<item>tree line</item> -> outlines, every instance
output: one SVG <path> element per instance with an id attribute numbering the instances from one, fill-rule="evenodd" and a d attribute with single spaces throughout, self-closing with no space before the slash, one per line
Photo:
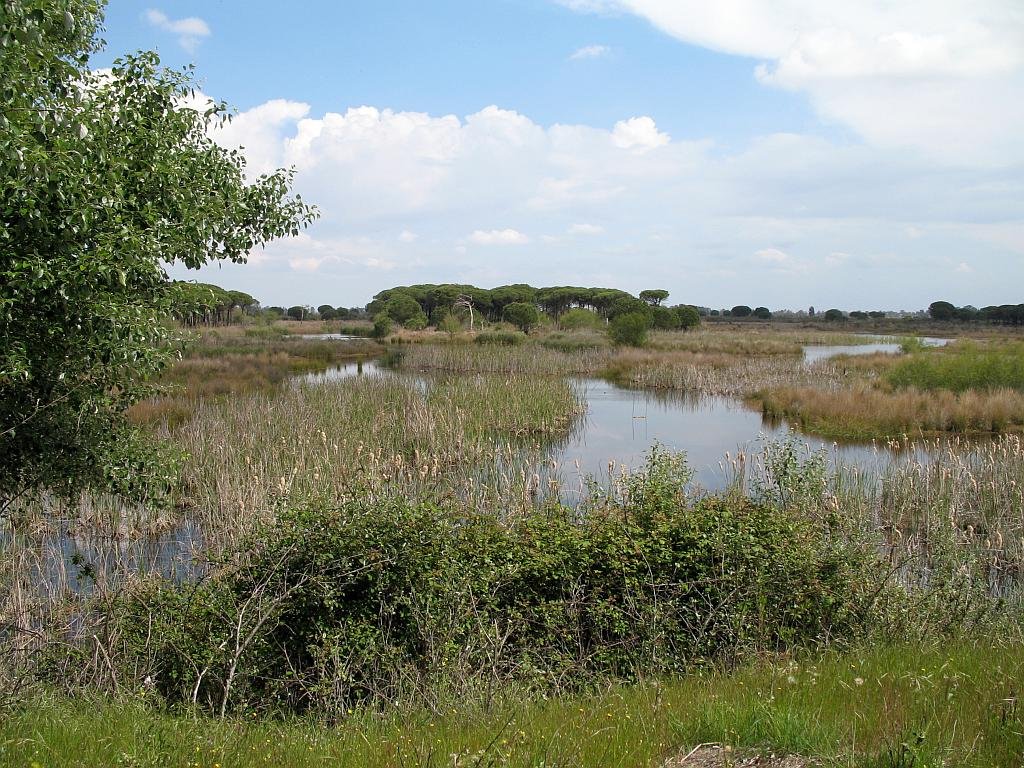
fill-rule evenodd
<path id="1" fill-rule="evenodd" d="M 487 289 L 465 284 L 423 284 L 390 288 L 376 294 L 365 310 L 373 318 L 384 317 L 409 329 L 442 326 L 450 317 L 474 325 L 481 319 L 490 322 L 508 322 L 527 333 L 547 317 L 566 327 L 584 327 L 589 324 L 609 325 L 625 315 L 636 315 L 634 323 L 648 329 L 688 329 L 700 324 L 700 313 L 696 307 L 683 304 L 668 306 L 666 302 L 670 294 L 666 289 L 642 290 L 637 297 L 621 289 L 569 286 L 534 287 L 527 284 L 516 284 Z"/>
<path id="2" fill-rule="evenodd" d="M 935 301 L 928 306 L 928 314 L 934 320 L 942 322 L 952 321 L 971 322 L 980 322 L 998 325 L 1011 325 L 1015 326 L 1024 325 L 1024 304 L 989 305 L 979 309 L 969 305 L 958 307 L 948 301 Z"/>

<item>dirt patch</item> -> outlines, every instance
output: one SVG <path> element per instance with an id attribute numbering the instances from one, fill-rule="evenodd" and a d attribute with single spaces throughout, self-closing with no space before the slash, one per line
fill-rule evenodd
<path id="1" fill-rule="evenodd" d="M 726 746 L 705 744 L 696 747 L 666 761 L 661 768 L 811 768 L 817 764 L 798 755 L 755 754 L 747 752 L 737 752 Z"/>

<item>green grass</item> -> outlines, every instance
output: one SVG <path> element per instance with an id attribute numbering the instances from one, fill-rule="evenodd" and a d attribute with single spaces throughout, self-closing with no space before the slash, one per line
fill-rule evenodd
<path id="1" fill-rule="evenodd" d="M 699 744 L 713 742 L 734 747 L 738 754 L 773 751 L 815 757 L 824 765 L 920 768 L 948 765 L 978 768 L 1019 766 L 1024 758 L 1024 710 L 1018 700 L 1024 673 L 1024 645 L 961 642 L 918 648 L 904 646 L 797 659 L 766 659 L 732 673 L 696 674 L 679 680 L 615 687 L 583 697 L 527 701 L 514 698 L 471 709 L 457 703 L 438 706 L 435 711 L 353 712 L 345 722 L 332 726 L 311 720 L 232 719 L 221 721 L 165 712 L 144 699 L 116 702 L 41 696 L 0 721 L 0 764 L 14 766 L 241 766 L 569 766 L 657 766 Z"/>
<path id="2" fill-rule="evenodd" d="M 973 390 L 991 391 L 1001 389 L 1024 391 L 1024 341 L 982 343 L 962 342 L 945 348 L 916 350 L 891 368 L 887 376 L 889 382 L 898 389 L 913 387 L 922 390 L 947 390 L 958 392 Z"/>

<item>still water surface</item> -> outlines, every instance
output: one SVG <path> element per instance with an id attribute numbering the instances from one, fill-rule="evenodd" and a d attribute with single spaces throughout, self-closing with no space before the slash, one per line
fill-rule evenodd
<path id="1" fill-rule="evenodd" d="M 728 486 L 732 476 L 725 459 L 742 453 L 751 459 L 760 453 L 764 441 L 778 440 L 792 434 L 788 423 L 766 423 L 761 414 L 732 398 L 643 391 L 623 388 L 600 379 L 585 378 L 572 381 L 587 403 L 587 413 L 566 440 L 551 447 L 548 456 L 558 464 L 563 485 L 577 486 L 581 476 L 607 477 L 610 463 L 614 467 L 638 467 L 655 442 L 673 451 L 685 453 L 699 485 L 712 491 Z M 873 444 L 838 443 L 800 434 L 800 441 L 813 450 L 826 449 L 831 460 L 868 470 L 881 469 L 898 458 L 894 452 Z M 853 346 L 805 346 L 805 365 L 843 354 L 899 353 L 900 347 L 897 343 L 880 342 Z M 352 363 L 302 377 L 308 384 L 360 375 L 394 375 L 370 361 L 359 365 Z M 921 339 L 926 344 L 945 345 L 946 339 Z"/>

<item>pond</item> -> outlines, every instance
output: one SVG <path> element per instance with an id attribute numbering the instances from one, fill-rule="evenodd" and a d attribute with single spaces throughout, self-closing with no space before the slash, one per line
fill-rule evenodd
<path id="1" fill-rule="evenodd" d="M 632 469 L 640 465 L 655 442 L 673 451 L 685 453 L 698 485 L 709 490 L 719 490 L 729 485 L 733 475 L 727 460 L 741 454 L 750 458 L 760 453 L 764 442 L 784 438 L 792 433 L 789 424 L 765 421 L 761 413 L 732 398 L 643 391 L 620 387 L 601 379 L 587 378 L 572 380 L 588 405 L 586 414 L 567 439 L 549 446 L 548 457 L 556 463 L 559 478 L 564 488 L 578 487 L 583 476 L 607 477 L 610 464 L 616 471 L 623 465 Z M 893 451 L 873 444 L 837 443 L 801 434 L 798 438 L 812 450 L 825 449 L 832 460 L 870 470 L 881 470 L 898 456 Z M 808 346 L 804 348 L 805 365 L 843 354 L 899 353 L 900 345 L 889 341 L 847 346 Z M 309 383 L 338 380 L 357 375 L 395 375 L 371 361 L 338 366 L 325 372 L 305 375 L 299 380 Z M 900 458 L 921 458 L 923 451 L 913 450 L 899 454 Z M 921 341 L 930 345 L 943 345 L 949 340 L 928 338 Z M 419 386 L 427 386 L 421 377 L 415 377 Z"/>

